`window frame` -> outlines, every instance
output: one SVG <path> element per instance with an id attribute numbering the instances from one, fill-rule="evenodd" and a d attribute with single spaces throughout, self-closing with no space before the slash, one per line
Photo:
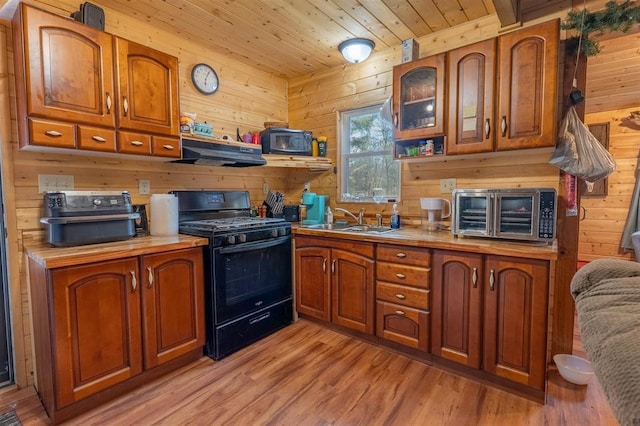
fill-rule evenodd
<path id="1" fill-rule="evenodd" d="M 349 154 L 350 141 L 346 141 L 345 137 L 348 133 L 349 120 L 351 117 L 376 113 L 381 114 L 383 103 L 368 106 L 353 108 L 336 112 L 337 120 L 337 137 L 338 141 L 337 160 L 338 165 L 337 170 L 337 196 L 338 202 L 345 203 L 369 204 L 397 203 L 401 201 L 402 189 L 402 165 L 394 156 L 394 144 L 389 151 L 368 151 L 364 153 Z M 345 199 L 343 196 L 348 185 L 347 181 L 349 177 L 345 170 L 350 158 L 363 158 L 383 155 L 388 154 L 393 161 L 398 162 L 398 185 L 396 197 L 387 197 L 379 203 L 375 203 L 371 193 L 365 199 Z"/>

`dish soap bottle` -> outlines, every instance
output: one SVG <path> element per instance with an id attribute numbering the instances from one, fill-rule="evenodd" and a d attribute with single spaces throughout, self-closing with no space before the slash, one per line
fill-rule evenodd
<path id="1" fill-rule="evenodd" d="M 400 215 L 398 211 L 398 207 L 397 204 L 393 204 L 392 212 L 390 220 L 390 227 L 393 229 L 399 229 L 400 227 Z"/>
<path id="2" fill-rule="evenodd" d="M 325 223 L 328 224 L 333 224 L 333 214 L 329 206 L 326 207 L 325 219 Z"/>

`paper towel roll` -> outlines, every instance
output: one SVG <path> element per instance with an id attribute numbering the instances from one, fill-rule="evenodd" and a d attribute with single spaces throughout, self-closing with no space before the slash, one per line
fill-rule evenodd
<path id="1" fill-rule="evenodd" d="M 150 211 L 151 215 L 150 222 L 150 231 L 151 235 L 160 236 L 178 235 L 178 198 L 173 194 L 152 194 L 150 202 Z"/>

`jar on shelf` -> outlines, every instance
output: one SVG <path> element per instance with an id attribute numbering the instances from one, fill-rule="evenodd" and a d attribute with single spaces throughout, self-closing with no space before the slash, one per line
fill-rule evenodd
<path id="1" fill-rule="evenodd" d="M 426 152 L 426 142 L 425 140 L 421 140 L 418 144 L 418 154 L 419 156 L 423 156 L 427 155 Z"/>
<path id="2" fill-rule="evenodd" d="M 320 157 L 324 157 L 326 156 L 327 144 L 327 137 L 325 136 L 320 136 L 317 138 L 318 148 L 318 153 Z"/>

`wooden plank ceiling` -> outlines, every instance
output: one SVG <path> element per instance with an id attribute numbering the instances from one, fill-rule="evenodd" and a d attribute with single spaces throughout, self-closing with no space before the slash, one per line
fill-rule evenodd
<path id="1" fill-rule="evenodd" d="M 109 9 L 152 23 L 156 26 L 242 62 L 286 78 L 337 66 L 345 62 L 336 48 L 341 41 L 356 37 L 372 39 L 378 50 L 400 45 L 402 40 L 420 37 L 495 13 L 496 7 L 505 10 L 505 0 L 162 0 L 92 0 L 91 2 L 105 9 L 108 27 Z"/>

